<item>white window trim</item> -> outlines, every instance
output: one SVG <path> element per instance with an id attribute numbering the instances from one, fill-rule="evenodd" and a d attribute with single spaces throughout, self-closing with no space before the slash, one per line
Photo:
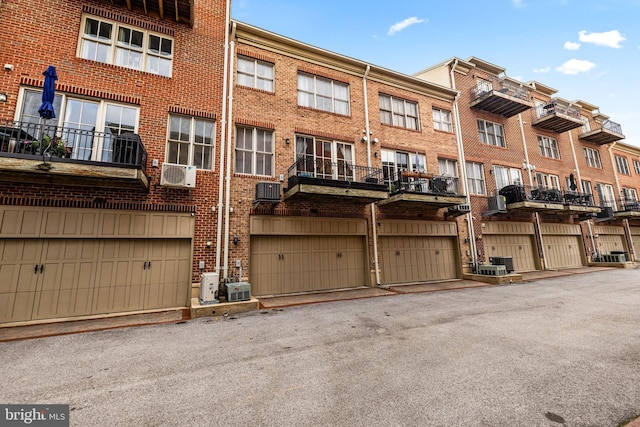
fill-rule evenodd
<path id="1" fill-rule="evenodd" d="M 585 159 L 587 166 L 602 169 L 602 162 L 598 151 L 590 148 L 585 147 L 584 149 Z"/>
<path id="2" fill-rule="evenodd" d="M 349 116 L 351 112 L 350 107 L 350 85 L 346 83 L 304 72 L 299 72 L 296 76 L 296 81 L 298 81 L 298 76 L 304 76 L 313 78 L 313 92 L 301 90 L 298 84 L 297 93 L 303 93 L 313 95 L 313 106 L 301 105 L 298 98 L 298 106 L 315 109 L 315 110 L 324 111 L 344 116 Z M 318 107 L 317 99 L 318 95 L 317 82 L 320 79 L 331 83 L 331 110 L 326 110 Z M 335 85 L 344 86 L 346 89 L 347 95 L 347 99 L 336 98 L 335 93 Z M 346 113 L 336 112 L 336 101 L 342 102 L 346 103 L 347 109 Z"/>
<path id="3" fill-rule="evenodd" d="M 188 157 L 188 166 L 194 166 L 194 146 L 208 146 L 205 144 L 195 142 L 195 131 L 196 121 L 201 121 L 213 124 L 211 139 L 212 143 L 210 148 L 212 153 L 211 158 L 212 168 L 210 169 L 197 167 L 200 170 L 215 170 L 216 160 L 216 121 L 192 116 L 188 116 L 177 114 L 169 114 L 167 124 L 167 132 L 165 150 L 165 162 L 168 162 L 169 151 L 168 148 L 169 143 L 173 142 L 181 144 L 186 144 L 187 142 L 189 146 Z M 189 133 L 189 141 L 175 141 L 170 139 L 171 130 L 170 125 L 172 116 L 190 120 L 189 121 L 190 126 Z"/>
<path id="4" fill-rule="evenodd" d="M 234 144 L 234 172 L 242 175 L 255 176 L 266 176 L 273 177 L 275 172 L 275 133 L 272 129 L 268 129 L 256 127 L 238 125 L 235 127 Z M 251 164 L 251 172 L 238 171 L 236 168 L 235 159 L 238 150 L 237 143 L 237 131 L 241 128 L 251 130 L 252 137 Z M 256 168 L 256 155 L 259 153 L 271 155 L 271 175 L 265 175 L 257 173 Z M 270 153 L 257 150 L 257 133 L 259 130 L 271 133 L 272 149 Z M 242 149 L 242 151 L 247 152 L 249 150 Z"/>
<path id="5" fill-rule="evenodd" d="M 252 77 L 253 82 L 252 86 L 248 86 L 240 83 L 238 83 L 239 86 L 248 87 L 259 90 L 263 90 L 271 93 L 275 92 L 275 69 L 274 64 L 269 62 L 260 60 L 246 56 L 242 55 L 238 55 L 237 59 L 238 63 L 241 61 L 253 62 L 254 66 L 254 70 L 253 74 L 251 74 L 241 71 L 237 65 L 236 68 L 236 73 Z M 258 64 L 270 67 L 272 71 L 272 79 L 267 79 L 258 75 Z M 265 81 L 270 81 L 272 89 L 268 90 L 259 88 L 258 85 L 259 78 Z M 237 83 L 240 80 L 236 78 Z"/>
<path id="6" fill-rule="evenodd" d="M 432 110 L 434 126 L 434 129 L 445 132 L 449 132 L 449 133 L 453 132 L 453 128 L 451 111 L 436 107 L 433 107 Z M 436 110 L 440 113 L 440 118 L 444 117 L 448 119 L 448 121 L 441 120 L 436 122 L 435 115 Z M 446 126 L 446 129 L 442 128 Z"/>
<path id="7" fill-rule="evenodd" d="M 82 53 L 85 36 L 86 19 L 91 19 L 111 24 L 112 28 L 111 38 L 109 42 L 91 39 L 86 39 L 102 44 L 110 46 L 110 54 L 105 63 L 146 73 L 172 78 L 175 52 L 175 39 L 168 35 L 147 30 L 142 28 L 124 24 L 123 23 L 88 14 L 83 14 L 79 31 L 76 55 L 79 58 L 83 58 Z M 117 64 L 116 59 L 118 43 L 117 38 L 118 28 L 124 28 L 143 33 L 143 44 L 140 51 L 142 58 L 140 68 L 127 67 L 122 65 Z M 172 51 L 170 57 L 165 56 L 149 52 L 149 40 L 150 36 L 155 36 L 164 39 L 171 40 Z M 158 73 L 147 71 L 148 57 L 158 57 L 170 60 L 171 63 L 169 76 Z M 87 58 L 86 60 L 102 63 L 103 62 Z"/>
<path id="8" fill-rule="evenodd" d="M 637 174 L 640 174 L 640 160 L 634 159 L 633 158 L 632 163 L 634 168 L 634 172 Z"/>
<path id="9" fill-rule="evenodd" d="M 627 158 L 622 156 L 616 155 L 615 154 L 615 159 L 617 168 L 619 173 L 630 176 L 631 174 Z"/>
<path id="10" fill-rule="evenodd" d="M 390 105 L 391 110 L 385 110 L 380 107 L 380 112 L 388 112 L 391 116 L 391 123 L 387 123 L 382 120 L 382 114 L 380 118 L 382 124 L 390 126 L 401 127 L 406 129 L 415 130 L 420 130 L 420 121 L 419 106 L 418 102 L 408 100 L 383 93 L 379 93 L 379 99 L 383 97 L 389 99 Z M 403 126 L 398 125 L 394 124 L 394 117 L 393 104 L 394 100 L 403 102 L 404 121 L 405 125 Z M 407 113 L 408 110 L 407 105 L 411 105 L 415 106 L 416 116 L 412 116 Z M 406 125 L 408 122 L 407 118 L 415 119 L 416 124 L 415 128 Z"/>
<path id="11" fill-rule="evenodd" d="M 477 129 L 480 140 L 481 143 L 487 145 L 503 148 L 506 148 L 507 144 L 503 125 L 498 123 L 493 122 L 482 119 L 477 119 L 476 123 L 476 127 L 478 127 L 478 122 L 483 122 L 484 126 L 484 131 L 481 131 L 484 135 L 485 142 L 482 141 L 482 138 L 480 138 L 480 132 L 481 132 L 479 128 Z M 498 144 L 498 135 L 495 131 L 492 135 L 496 143 L 494 144 L 489 142 L 490 140 L 489 135 L 490 135 L 487 131 L 487 125 L 489 122 L 494 128 L 499 127 L 501 130 L 502 144 Z"/>
<path id="12" fill-rule="evenodd" d="M 496 192 L 508 185 L 523 185 L 522 176 L 521 171 L 518 169 L 506 166 L 494 165 L 494 176 L 496 187 Z M 503 187 L 499 187 L 498 179 L 497 177 L 503 175 L 499 171 L 504 169 L 507 179 L 507 183 Z M 514 179 L 514 175 L 517 175 L 517 179 Z"/>
<path id="13" fill-rule="evenodd" d="M 561 157 L 558 144 L 556 139 L 548 137 L 541 135 L 537 135 L 538 144 L 540 152 L 542 156 L 554 159 L 561 159 Z"/>
<path id="14" fill-rule="evenodd" d="M 486 195 L 486 182 L 484 174 L 484 167 L 483 163 L 467 161 L 466 163 L 467 171 L 466 169 L 467 174 L 468 188 L 470 195 Z M 477 171 L 475 166 L 479 166 L 479 171 L 480 176 L 478 178 L 475 174 Z M 480 191 L 476 191 L 478 187 L 480 187 Z M 471 174 L 469 166 L 471 166 Z"/>

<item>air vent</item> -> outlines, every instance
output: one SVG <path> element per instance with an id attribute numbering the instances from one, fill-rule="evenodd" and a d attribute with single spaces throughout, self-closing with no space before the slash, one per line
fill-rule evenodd
<path id="1" fill-rule="evenodd" d="M 196 170 L 195 166 L 180 165 L 176 164 L 165 163 L 162 165 L 161 180 L 161 185 L 163 186 L 183 188 L 195 188 L 196 184 Z"/>

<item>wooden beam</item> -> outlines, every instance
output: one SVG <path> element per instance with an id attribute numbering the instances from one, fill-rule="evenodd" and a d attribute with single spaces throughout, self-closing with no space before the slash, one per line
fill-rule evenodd
<path id="1" fill-rule="evenodd" d="M 158 4 L 159 14 L 160 19 L 163 20 L 164 18 L 164 0 L 158 0 Z"/>
<path id="2" fill-rule="evenodd" d="M 175 20 L 176 22 L 180 22 L 179 11 L 179 7 L 178 0 L 174 0 L 175 14 Z"/>
<path id="3" fill-rule="evenodd" d="M 143 4 L 144 10 L 145 15 L 148 15 L 147 1 L 145 0 L 143 0 Z"/>
<path id="4" fill-rule="evenodd" d="M 194 0 L 189 0 L 190 8 L 189 17 L 188 21 L 189 21 L 190 28 L 194 26 Z"/>
<path id="5" fill-rule="evenodd" d="M 130 11 L 132 10 L 131 0 L 126 0 L 127 9 Z M 113 4 L 113 1 L 112 2 Z"/>

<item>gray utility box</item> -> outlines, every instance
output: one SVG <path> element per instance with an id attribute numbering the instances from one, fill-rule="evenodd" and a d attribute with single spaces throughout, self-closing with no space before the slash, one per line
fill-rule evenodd
<path id="1" fill-rule="evenodd" d="M 613 254 L 605 254 L 602 256 L 603 262 L 607 262 L 622 263 L 626 262 L 626 257 L 624 253 L 615 253 L 617 254 L 611 253 Z"/>
<path id="2" fill-rule="evenodd" d="M 513 261 L 512 257 L 501 256 L 497 256 L 495 257 L 490 257 L 489 260 L 492 265 L 504 265 L 506 269 L 507 273 L 515 272 L 514 271 L 513 265 Z"/>
<path id="3" fill-rule="evenodd" d="M 507 274 L 506 267 L 503 265 L 480 265 L 478 268 L 478 274 L 492 276 L 498 276 L 505 275 Z"/>
<path id="4" fill-rule="evenodd" d="M 234 283 L 226 283 L 225 286 L 227 301 L 230 302 L 247 301 L 251 299 L 251 291 L 250 284 L 246 282 L 238 282 Z"/>

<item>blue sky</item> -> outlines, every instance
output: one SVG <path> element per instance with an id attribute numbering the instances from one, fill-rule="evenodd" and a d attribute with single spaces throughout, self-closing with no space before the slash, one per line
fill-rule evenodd
<path id="1" fill-rule="evenodd" d="M 640 71 L 640 0 L 454 0 L 449 2 L 421 0 L 382 1 L 374 0 L 235 0 L 231 2 L 233 18 L 297 40 L 407 74 L 411 74 L 455 56 L 464 59 L 475 56 L 505 68 L 507 75 L 524 81 L 535 80 L 558 90 L 557 96 L 570 100 L 581 99 L 600 107 L 600 111 L 622 125 L 626 143 L 640 146 L 640 83 L 637 78 Z"/>

